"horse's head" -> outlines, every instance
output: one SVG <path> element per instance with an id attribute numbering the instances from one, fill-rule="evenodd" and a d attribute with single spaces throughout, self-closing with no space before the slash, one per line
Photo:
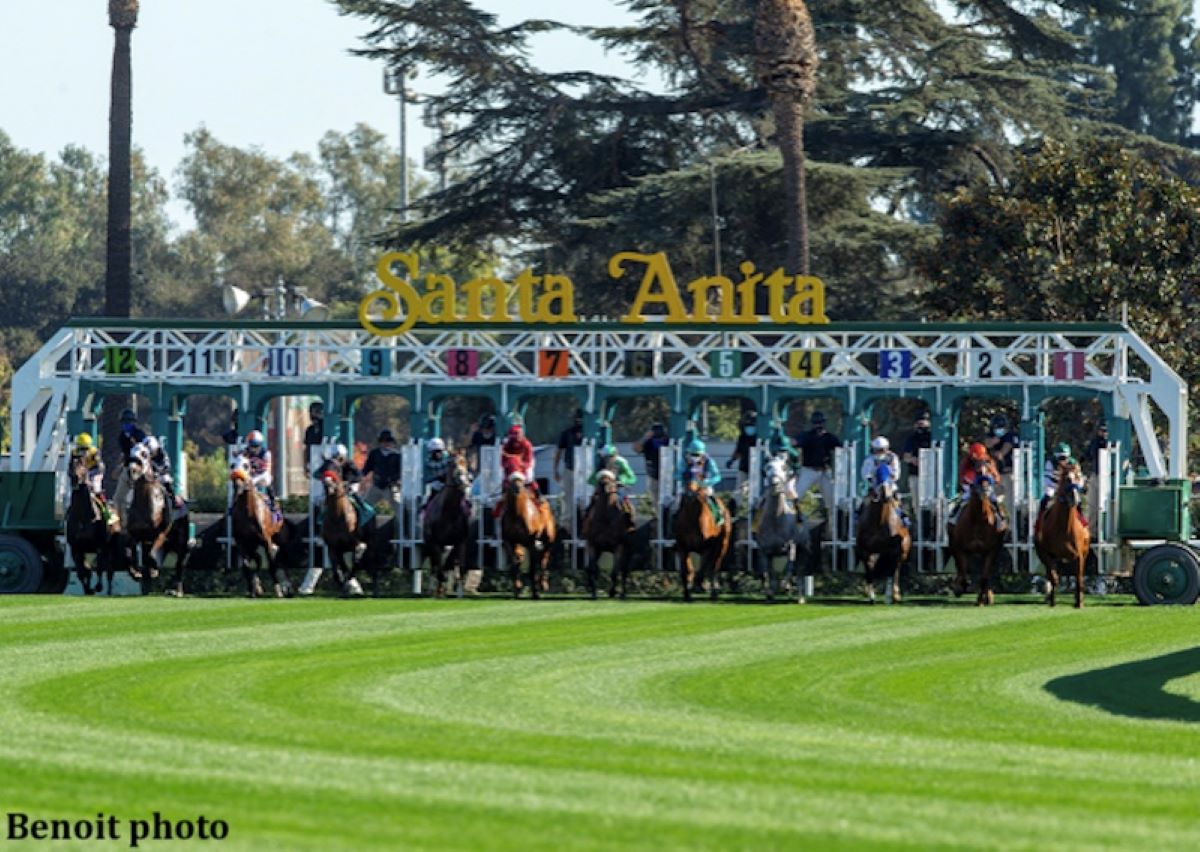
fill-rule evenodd
<path id="1" fill-rule="evenodd" d="M 1067 461 L 1060 463 L 1058 470 L 1058 486 L 1056 490 L 1056 499 L 1072 506 L 1079 506 L 1082 501 L 1083 478 L 1081 469 L 1078 464 Z"/>
<path id="2" fill-rule="evenodd" d="M 133 483 L 144 479 L 150 481 L 154 479 L 152 467 L 150 463 L 149 453 L 144 446 L 139 445 L 134 447 L 131 453 L 128 468 L 129 477 Z"/>
<path id="3" fill-rule="evenodd" d="M 465 491 L 470 487 L 471 481 L 471 477 L 467 467 L 465 458 L 460 454 L 456 453 L 453 459 L 447 474 L 447 484 L 456 487 L 460 490 Z"/>
<path id="4" fill-rule="evenodd" d="M 229 478 L 238 494 L 250 486 L 250 477 L 249 468 L 244 458 L 239 457 L 231 464 Z"/>
<path id="5" fill-rule="evenodd" d="M 874 485 L 872 489 L 874 498 L 878 501 L 885 502 L 891 500 L 896 495 L 897 484 L 893 478 L 891 466 L 886 463 L 878 463 L 873 476 Z"/>
<path id="6" fill-rule="evenodd" d="M 972 491 L 980 493 L 983 497 L 990 497 L 994 490 L 995 482 L 991 476 L 982 472 L 977 472 L 972 485 Z"/>
<path id="7" fill-rule="evenodd" d="M 321 477 L 321 484 L 327 497 L 334 497 L 340 495 L 342 488 L 342 483 L 341 478 L 334 470 L 326 470 Z"/>
<path id="8" fill-rule="evenodd" d="M 82 456 L 74 456 L 71 461 L 71 466 L 70 470 L 72 481 L 76 487 L 87 486 L 87 466 Z"/>
<path id="9" fill-rule="evenodd" d="M 509 475 L 508 482 L 509 490 L 513 492 L 519 492 L 526 482 L 525 477 L 520 471 L 515 471 Z"/>
<path id="10" fill-rule="evenodd" d="M 597 477 L 596 488 L 597 492 L 608 494 L 616 493 L 617 489 L 617 482 L 615 474 L 611 471 L 606 469 L 598 472 Z"/>

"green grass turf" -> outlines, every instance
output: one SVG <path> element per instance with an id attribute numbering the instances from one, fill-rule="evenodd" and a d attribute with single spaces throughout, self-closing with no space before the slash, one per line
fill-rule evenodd
<path id="1" fill-rule="evenodd" d="M 561 601 L 292 601 L 0 598 L 0 809 L 46 818 L 149 817 L 224 819 L 231 831 L 219 849 L 582 848 L 1196 848 L 1200 833 L 1200 611 L 1098 604 L 1080 612 L 1031 606 L 775 606 Z"/>

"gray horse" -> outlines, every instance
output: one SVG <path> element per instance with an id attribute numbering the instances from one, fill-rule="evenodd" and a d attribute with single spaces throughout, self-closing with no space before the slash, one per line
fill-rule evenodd
<path id="1" fill-rule="evenodd" d="M 799 602 L 805 601 L 801 579 L 796 573 L 796 558 L 799 551 L 808 551 L 811 546 L 811 535 L 807 524 L 788 492 L 788 484 L 786 476 L 779 472 L 770 472 L 766 490 L 759 504 L 758 516 L 753 528 L 759 570 L 762 574 L 768 600 L 773 600 L 776 589 L 776 583 L 772 563 L 775 558 L 786 557 L 785 577 L 791 578 L 796 585 Z"/>

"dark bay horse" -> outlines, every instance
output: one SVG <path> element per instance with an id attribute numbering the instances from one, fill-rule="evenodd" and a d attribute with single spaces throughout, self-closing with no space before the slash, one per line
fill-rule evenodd
<path id="1" fill-rule="evenodd" d="M 235 491 L 231 508 L 232 535 L 240 557 L 249 597 L 259 597 L 264 593 L 257 573 L 261 564 L 260 551 L 265 552 L 268 571 L 274 578 L 274 593 L 276 597 L 291 597 L 294 591 L 280 554 L 281 548 L 290 544 L 294 532 L 284 518 L 275 516 L 266 497 L 253 486 L 244 462 L 232 470 L 230 475 Z"/>
<path id="2" fill-rule="evenodd" d="M 980 586 L 976 605 L 991 605 L 994 599 L 991 587 L 991 579 L 997 557 L 1002 545 L 1003 535 L 998 525 L 1000 520 L 991 500 L 994 484 L 991 476 L 977 475 L 971 487 L 969 496 L 956 521 L 949 531 L 949 549 L 956 568 L 956 576 L 952 586 L 956 597 L 964 594 L 969 586 L 969 567 L 972 557 L 978 557 L 980 564 Z"/>
<path id="3" fill-rule="evenodd" d="M 774 559 L 782 557 L 786 558 L 785 576 L 796 582 L 801 581 L 796 572 L 796 558 L 799 550 L 808 550 L 810 546 L 810 534 L 796 505 L 789 495 L 787 476 L 783 471 L 774 471 L 770 475 L 753 527 L 756 558 L 764 579 L 767 600 L 773 600 L 776 586 L 772 564 Z M 798 599 L 803 603 L 803 587 L 799 586 Z"/>
<path id="4" fill-rule="evenodd" d="M 529 575 L 531 596 L 536 599 L 549 588 L 548 565 L 552 548 L 557 538 L 556 522 L 548 504 L 537 500 L 530 492 L 519 473 L 509 477 L 502 500 L 501 537 L 507 563 L 512 568 L 514 597 L 519 597 L 522 589 L 522 566 L 527 553 L 529 558 Z"/>
<path id="5" fill-rule="evenodd" d="M 367 552 L 375 530 L 375 518 L 371 519 L 365 526 L 360 526 L 358 514 L 343 480 L 334 471 L 327 471 L 321 479 L 325 491 L 324 510 L 321 533 L 327 549 L 336 580 L 348 596 L 363 596 L 363 590 L 355 575 L 359 562 Z M 346 573 L 346 555 L 350 555 L 349 568 Z"/>
<path id="6" fill-rule="evenodd" d="M 471 480 L 465 458 L 460 452 L 452 456 L 445 486 L 431 498 L 424 508 L 422 523 L 422 554 L 429 562 L 431 573 L 435 579 L 435 597 L 445 597 L 445 576 L 453 570 L 460 596 L 463 592 L 463 574 L 470 528 L 470 516 L 467 495 Z"/>
<path id="7" fill-rule="evenodd" d="M 1074 574 L 1076 582 L 1074 607 L 1083 607 L 1084 591 L 1084 574 L 1089 552 L 1089 531 L 1080 517 L 1082 478 L 1078 465 L 1064 463 L 1059 466 L 1058 481 L 1055 497 L 1039 519 L 1035 537 L 1035 549 L 1040 560 L 1046 568 L 1048 590 L 1046 596 L 1047 603 L 1054 607 L 1060 567 Z"/>
<path id="8" fill-rule="evenodd" d="M 900 583 L 902 566 L 907 562 L 911 545 L 911 534 L 902 519 L 897 488 L 890 467 L 886 464 L 877 466 L 873 485 L 860 511 L 855 540 L 856 560 L 864 566 L 864 593 L 873 604 L 875 597 L 875 583 L 891 574 L 892 582 L 891 599 L 894 604 L 901 602 Z"/>
<path id="9" fill-rule="evenodd" d="M 694 480 L 689 482 L 680 499 L 680 504 L 673 521 L 673 531 L 685 601 L 692 601 L 692 587 L 697 575 L 691 557 L 692 552 L 700 556 L 701 576 L 708 579 L 711 600 L 716 600 L 719 595 L 719 574 L 732 537 L 731 512 L 723 506 L 723 521 L 718 524 L 709 505 L 709 501 L 701 492 L 699 485 Z"/>
<path id="10" fill-rule="evenodd" d="M 620 496 L 616 477 L 611 471 L 603 470 L 598 473 L 596 487 L 583 521 L 582 534 L 587 546 L 586 578 L 591 599 L 596 599 L 599 576 L 599 557 L 605 553 L 611 553 L 613 561 L 608 594 L 610 598 L 617 595 L 618 579 L 620 583 L 620 596 L 623 600 L 627 596 L 630 555 L 629 545 L 633 519 Z"/>
<path id="11" fill-rule="evenodd" d="M 131 501 L 126 517 L 131 550 L 131 565 L 140 566 L 143 594 L 149 594 L 155 578 L 163 566 L 166 555 L 172 554 L 176 557 L 175 572 L 168 595 L 180 596 L 184 595 L 184 575 L 187 552 L 189 547 L 189 526 L 186 507 L 179 513 L 170 503 L 168 493 L 146 460 L 135 458 L 129 466 L 131 484 Z"/>
<path id="12" fill-rule="evenodd" d="M 88 482 L 88 472 L 82 458 L 74 458 L 71 465 L 72 489 L 64 525 L 67 546 L 70 550 L 76 573 L 85 595 L 95 594 L 101 590 L 101 574 L 107 579 L 108 594 L 112 594 L 113 578 L 121 556 L 119 527 L 114 509 L 112 524 L 106 524 L 98 499 L 92 492 Z M 94 572 L 88 569 L 86 559 L 88 554 L 96 554 Z M 93 572 L 96 576 L 96 586 L 90 585 Z"/>

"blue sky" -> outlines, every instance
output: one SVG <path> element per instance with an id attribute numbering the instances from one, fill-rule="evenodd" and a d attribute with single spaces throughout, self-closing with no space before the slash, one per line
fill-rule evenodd
<path id="1" fill-rule="evenodd" d="M 184 153 L 183 135 L 203 123 L 222 141 L 239 146 L 257 146 L 280 157 L 297 150 L 312 151 L 326 130 L 348 131 L 360 120 L 386 133 L 398 145 L 398 108 L 395 99 L 383 93 L 381 64 L 349 55 L 368 26 L 359 19 L 339 16 L 333 4 L 321 0 L 142 0 L 138 26 L 133 35 L 134 113 L 133 137 L 152 165 L 169 178 Z M 53 0 L 18 4 L 8 0 L 0 16 L 0 126 L 20 148 L 53 154 L 72 142 L 104 155 L 107 148 L 108 90 L 113 38 L 104 0 Z M 570 21 L 624 21 L 627 15 L 613 3 L 591 0 L 586 3 L 539 0 L 484 0 L 477 5 L 499 14 L 503 24 L 534 16 Z M 583 59 L 592 67 L 625 74 L 622 63 L 582 39 L 559 35 L 537 42 L 538 61 L 550 67 L 567 67 Z M 422 147 L 431 141 L 416 108 L 409 111 L 409 154 L 419 164 Z M 417 90 L 434 84 L 417 80 Z"/>

